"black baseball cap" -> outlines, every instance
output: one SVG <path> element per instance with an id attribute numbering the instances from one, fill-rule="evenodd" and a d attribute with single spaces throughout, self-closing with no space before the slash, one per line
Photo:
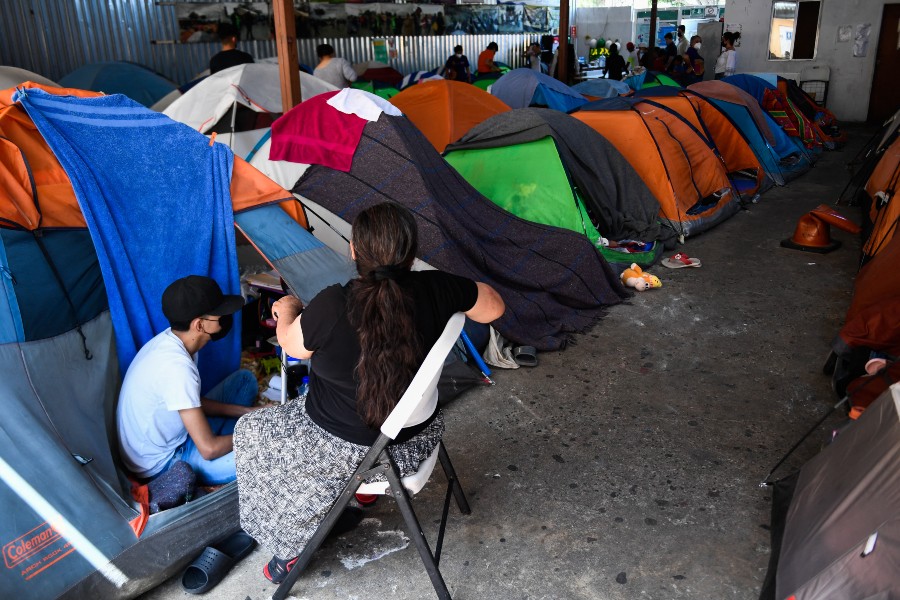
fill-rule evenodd
<path id="1" fill-rule="evenodd" d="M 162 309 L 165 316 L 171 323 L 187 323 L 198 317 L 205 315 L 218 316 L 230 315 L 241 309 L 244 303 L 242 296 L 238 295 L 225 295 L 215 280 L 206 276 L 192 275 L 177 280 L 168 286 L 162 295 Z"/>

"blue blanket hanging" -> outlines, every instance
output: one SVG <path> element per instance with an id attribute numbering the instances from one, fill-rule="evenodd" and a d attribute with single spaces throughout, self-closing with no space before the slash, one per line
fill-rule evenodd
<path id="1" fill-rule="evenodd" d="M 193 273 L 214 278 L 226 294 L 240 294 L 230 188 L 233 154 L 224 144 L 210 144 L 206 137 L 121 95 L 82 98 L 52 95 L 36 89 L 18 92 L 13 99 L 21 103 L 68 174 L 95 246 L 108 295 L 121 373 L 125 372 L 140 347 L 169 325 L 161 310 L 162 291 L 174 280 Z M 240 318 L 236 318 L 233 332 L 223 340 L 208 344 L 200 353 L 199 363 L 204 392 L 238 368 L 240 359 Z"/>

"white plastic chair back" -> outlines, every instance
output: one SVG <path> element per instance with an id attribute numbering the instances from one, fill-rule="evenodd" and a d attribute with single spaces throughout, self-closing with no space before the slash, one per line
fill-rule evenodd
<path id="1" fill-rule="evenodd" d="M 441 335 L 426 357 L 406 391 L 381 427 L 381 432 L 392 439 L 396 439 L 401 429 L 422 423 L 432 415 L 437 405 L 437 385 L 447 356 L 461 333 L 465 320 L 464 314 L 456 313 L 450 319 Z"/>
<path id="2" fill-rule="evenodd" d="M 381 428 L 382 433 L 394 440 L 402 428 L 419 424 L 428 418 L 434 411 L 437 401 L 437 386 L 445 360 L 461 332 L 465 321 L 465 316 L 461 313 L 455 313 L 448 322 L 442 334 L 429 352 L 410 385 Z M 437 444 L 430 455 L 418 465 L 416 472 L 402 478 L 402 485 L 412 494 L 416 494 L 422 489 L 429 479 L 438 459 L 440 444 Z M 358 489 L 356 493 L 382 495 L 387 493 L 390 485 L 386 480 L 381 482 L 363 483 Z"/>

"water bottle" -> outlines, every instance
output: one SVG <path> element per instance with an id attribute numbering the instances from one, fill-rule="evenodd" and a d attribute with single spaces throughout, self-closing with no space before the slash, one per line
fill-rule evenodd
<path id="1" fill-rule="evenodd" d="M 303 399 L 307 396 L 309 387 L 309 377 L 304 375 L 299 386 L 297 396 L 298 398 Z"/>

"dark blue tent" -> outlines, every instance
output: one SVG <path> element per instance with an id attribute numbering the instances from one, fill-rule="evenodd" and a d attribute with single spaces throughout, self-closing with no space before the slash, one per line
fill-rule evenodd
<path id="1" fill-rule="evenodd" d="M 174 82 L 139 64 L 121 61 L 102 62 L 85 65 L 68 74 L 58 82 L 64 87 L 102 92 L 106 94 L 122 94 L 149 108 L 178 87 Z"/>

